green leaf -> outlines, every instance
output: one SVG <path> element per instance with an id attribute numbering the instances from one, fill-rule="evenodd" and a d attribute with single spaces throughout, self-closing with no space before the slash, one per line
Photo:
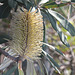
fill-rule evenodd
<path id="1" fill-rule="evenodd" d="M 8 42 L 8 40 L 11 40 L 11 37 L 8 35 L 4 33 L 0 33 L 0 44 Z"/>
<path id="2" fill-rule="evenodd" d="M 0 2 L 6 1 L 4 0 L 0 0 Z"/>
<path id="3" fill-rule="evenodd" d="M 62 52 L 53 46 L 43 42 L 42 44 L 46 45 L 47 46 L 52 50 L 56 51 L 57 52 L 63 56 L 65 56 Z"/>
<path id="4" fill-rule="evenodd" d="M 47 56 L 54 65 L 59 68 L 59 66 L 49 54 L 47 54 Z"/>
<path id="5" fill-rule="evenodd" d="M 75 2 L 75 0 L 71 0 L 71 2 Z"/>
<path id="6" fill-rule="evenodd" d="M 15 74 L 13 75 L 19 75 L 18 68 L 15 70 Z"/>
<path id="7" fill-rule="evenodd" d="M 24 75 L 24 73 L 22 67 L 22 61 L 19 61 L 18 63 L 18 67 L 19 75 Z"/>
<path id="8" fill-rule="evenodd" d="M 43 42 L 46 42 L 45 35 L 45 31 L 46 27 L 44 22 L 43 25 Z M 47 46 L 46 48 L 46 45 L 43 44 L 42 47 L 43 50 L 46 50 Z"/>
<path id="9" fill-rule="evenodd" d="M 52 65 L 54 69 L 58 71 L 58 72 L 60 75 L 60 71 L 58 70 L 59 66 L 49 54 L 43 50 L 42 49 L 43 54 L 47 59 L 51 65 Z"/>
<path id="10" fill-rule="evenodd" d="M 41 5 L 49 1 L 50 0 L 41 0 L 39 4 L 40 5 Z"/>
<path id="11" fill-rule="evenodd" d="M 0 2 L 4 1 L 5 0 L 0 0 Z"/>
<path id="12" fill-rule="evenodd" d="M 15 0 L 18 2 L 23 3 L 22 0 Z"/>
<path id="13" fill-rule="evenodd" d="M 49 2 L 52 2 L 54 0 L 49 0 Z"/>
<path id="14" fill-rule="evenodd" d="M 58 4 L 54 1 L 50 2 L 52 1 L 50 1 L 46 2 L 46 3 L 42 5 L 42 7 L 47 8 L 56 8 L 61 7 L 66 5 L 66 3 L 62 3 Z"/>
<path id="15" fill-rule="evenodd" d="M 4 4 L 0 6 L 0 18 L 4 18 L 8 17 L 9 14 L 11 9 L 7 3 L 4 3 Z"/>
<path id="16" fill-rule="evenodd" d="M 5 60 L 0 66 L 0 70 L 3 70 L 9 66 L 13 61 L 9 59 Z"/>
<path id="17" fill-rule="evenodd" d="M 25 0 L 15 0 L 18 2 L 22 4 L 23 6 L 24 4 L 24 7 L 28 10 L 31 8 L 29 7 L 33 7 L 33 1 Z"/>
<path id="18" fill-rule="evenodd" d="M 61 26 L 62 26 L 73 36 L 75 36 L 75 29 L 70 22 L 67 21 L 67 19 L 57 12 L 56 12 L 52 10 L 48 9 L 49 13 L 57 19 L 61 24 Z"/>
<path id="19" fill-rule="evenodd" d="M 59 36 L 61 41 L 62 41 L 62 43 L 68 47 L 70 47 L 69 43 L 67 41 L 66 37 L 61 30 L 57 24 L 56 21 L 53 16 L 49 15 L 50 21 L 53 28 L 55 29 Z"/>
<path id="20" fill-rule="evenodd" d="M 18 69 L 19 73 L 19 75 L 24 75 L 24 74 L 23 70 Z"/>
<path id="21" fill-rule="evenodd" d="M 27 64 L 27 60 L 24 60 L 22 63 L 22 68 L 25 75 L 26 75 Z"/>
<path id="22" fill-rule="evenodd" d="M 46 67 L 44 63 L 43 65 L 43 61 L 42 64 L 44 71 L 45 75 L 48 75 L 48 72 Z"/>
<path id="23" fill-rule="evenodd" d="M 39 67 L 38 68 L 39 70 L 38 73 L 39 71 L 38 75 L 47 75 L 45 72 L 42 62 L 43 61 L 38 61 L 38 65 Z"/>
<path id="24" fill-rule="evenodd" d="M 40 1 L 42 0 L 37 0 L 37 5 Z"/>
<path id="25" fill-rule="evenodd" d="M 55 18 L 47 11 L 45 11 L 43 10 L 46 15 L 48 16 L 49 20 L 50 21 L 52 26 L 58 34 L 60 38 L 60 39 L 64 45 L 67 45 L 65 46 L 70 47 L 69 43 L 67 41 L 66 37 L 63 33 L 60 28 L 57 24 Z"/>
<path id="26" fill-rule="evenodd" d="M 17 66 L 18 65 L 15 66 L 10 69 L 5 73 L 2 75 L 10 75 L 16 70 Z"/>
<path id="27" fill-rule="evenodd" d="M 27 4 L 27 0 L 22 0 L 23 4 L 26 5 Z"/>
<path id="28" fill-rule="evenodd" d="M 60 71 L 51 61 L 47 58 L 48 61 L 56 71 L 60 74 Z"/>
<path id="29" fill-rule="evenodd" d="M 50 59 L 50 60 L 55 66 L 59 68 L 59 66 L 49 54 L 43 50 L 42 52 L 44 53 L 44 57 L 45 56 Z"/>
<path id="30" fill-rule="evenodd" d="M 16 8 L 17 4 L 18 3 L 14 0 L 8 0 L 8 3 L 11 8 Z"/>
<path id="31" fill-rule="evenodd" d="M 60 39 L 62 42 L 64 44 L 68 47 L 70 47 L 69 43 L 67 41 L 66 37 L 62 32 L 58 32 Z"/>
<path id="32" fill-rule="evenodd" d="M 9 47 L 7 46 L 2 47 L 3 51 L 4 50 Z"/>
<path id="33" fill-rule="evenodd" d="M 30 61 L 27 60 L 27 64 L 26 75 L 37 75 L 34 67 L 34 63 Z M 40 74 L 39 73 L 39 75 L 40 75 Z"/>

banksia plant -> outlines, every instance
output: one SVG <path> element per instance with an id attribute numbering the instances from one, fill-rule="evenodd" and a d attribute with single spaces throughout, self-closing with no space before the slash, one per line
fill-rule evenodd
<path id="1" fill-rule="evenodd" d="M 32 11 L 33 9 L 34 8 L 30 9 L 29 11 L 25 9 L 22 11 L 16 11 L 18 12 L 14 14 L 13 17 L 11 24 L 11 27 L 12 35 L 11 35 L 13 40 L 10 42 L 11 48 L 11 49 L 15 50 L 17 54 L 21 56 L 22 60 L 29 59 L 37 59 L 40 55 L 42 51 L 42 43 L 41 45 L 40 41 L 43 41 L 43 18 L 40 12 L 37 10 Z"/>
<path id="2" fill-rule="evenodd" d="M 16 75 L 16 71 L 17 73 L 17 75 L 33 75 L 33 72 L 35 69 L 36 70 L 34 74 L 36 75 L 38 74 L 37 72 L 39 71 L 39 75 L 48 75 L 48 73 L 45 66 L 44 61 L 43 63 L 42 58 L 46 58 L 46 59 L 56 71 L 60 74 L 60 66 L 55 61 L 50 54 L 46 52 L 46 46 L 47 46 L 52 50 L 57 52 L 64 57 L 66 56 L 59 50 L 53 46 L 46 43 L 45 36 L 46 20 L 48 20 L 54 29 L 58 34 L 62 43 L 69 48 L 70 48 L 70 46 L 68 42 L 67 43 L 67 38 L 62 31 L 63 30 L 59 27 L 62 27 L 68 31 L 72 36 L 75 36 L 75 29 L 71 23 L 69 23 L 67 19 L 63 16 L 60 13 L 56 12 L 56 8 L 59 8 L 66 5 L 74 5 L 74 1 L 63 1 L 45 0 L 6 0 L 1 0 L 2 5 L 0 7 L 0 18 L 4 18 L 8 17 L 9 14 L 12 9 L 14 9 L 14 12 L 10 13 L 12 14 L 12 18 L 10 24 L 10 35 L 2 35 L 0 41 L 1 39 L 0 44 L 8 42 L 9 46 L 8 44 L 7 47 L 4 47 L 0 48 L 0 53 L 4 54 L 7 58 L 4 58 L 4 60 L 2 64 L 0 66 L 0 70 L 3 70 L 4 74 L 5 75 L 11 75 L 14 71 L 14 75 Z M 37 71 L 33 66 L 33 70 L 32 72 L 29 73 L 30 69 L 31 69 L 33 64 L 37 64 L 38 66 L 36 67 L 40 69 Z M 15 62 L 15 63 L 13 67 L 7 71 L 5 70 L 14 60 Z M 4 51 L 8 46 L 9 50 L 8 51 Z M 58 26 L 57 19 L 60 23 Z M 13 38 L 11 39 L 11 41 L 9 37 Z M 41 69 L 38 67 L 42 67 Z M 35 61 L 38 60 L 40 61 Z M 19 70 L 19 74 L 18 72 Z M 60 25 L 62 26 L 59 26 Z"/>

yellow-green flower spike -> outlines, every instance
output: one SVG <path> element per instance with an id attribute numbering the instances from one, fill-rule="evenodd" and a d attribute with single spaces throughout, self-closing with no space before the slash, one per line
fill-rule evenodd
<path id="1" fill-rule="evenodd" d="M 18 13 L 13 14 L 13 18 L 11 22 L 11 27 L 12 35 L 11 35 L 13 39 L 10 43 L 10 48 L 11 48 L 19 55 L 24 59 L 38 59 L 38 55 L 39 57 L 42 51 L 42 46 L 41 48 L 42 44 L 41 45 L 40 41 L 43 41 L 43 21 L 41 13 L 38 11 L 37 13 L 37 10 L 31 12 L 31 8 L 28 12 L 25 8 L 24 11 L 25 12 L 19 11 L 16 12 Z"/>

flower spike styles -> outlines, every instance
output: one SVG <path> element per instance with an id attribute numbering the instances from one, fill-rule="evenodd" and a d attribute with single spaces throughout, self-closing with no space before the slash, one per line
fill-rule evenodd
<path id="1" fill-rule="evenodd" d="M 41 45 L 40 41 L 43 41 L 43 21 L 41 13 L 35 9 L 35 11 L 31 11 L 33 10 L 31 8 L 28 12 L 25 8 L 24 11 L 25 12 L 19 11 L 16 12 L 18 13 L 14 13 L 13 16 L 11 23 L 11 27 L 12 35 L 11 35 L 13 40 L 10 42 L 10 48 L 12 48 L 16 53 L 22 57 L 22 60 L 29 59 L 27 60 L 32 59 L 34 59 L 32 60 L 38 59 L 42 51 L 42 46 L 41 48 L 42 44 Z"/>

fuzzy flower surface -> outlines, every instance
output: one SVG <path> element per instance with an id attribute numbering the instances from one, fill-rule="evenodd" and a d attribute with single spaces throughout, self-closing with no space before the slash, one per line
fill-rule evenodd
<path id="1" fill-rule="evenodd" d="M 32 60 L 38 59 L 42 51 L 42 46 L 41 48 L 42 44 L 41 45 L 40 41 L 43 41 L 43 21 L 42 16 L 40 12 L 36 10 L 35 11 L 31 11 L 31 8 L 28 12 L 25 8 L 24 11 L 17 11 L 17 13 L 14 13 L 13 16 L 11 23 L 11 28 L 10 26 L 11 30 L 11 35 L 13 40 L 10 42 L 10 49 L 11 47 L 14 51 L 15 53 L 16 51 L 17 55 L 19 55 L 24 59 L 34 59 Z"/>

